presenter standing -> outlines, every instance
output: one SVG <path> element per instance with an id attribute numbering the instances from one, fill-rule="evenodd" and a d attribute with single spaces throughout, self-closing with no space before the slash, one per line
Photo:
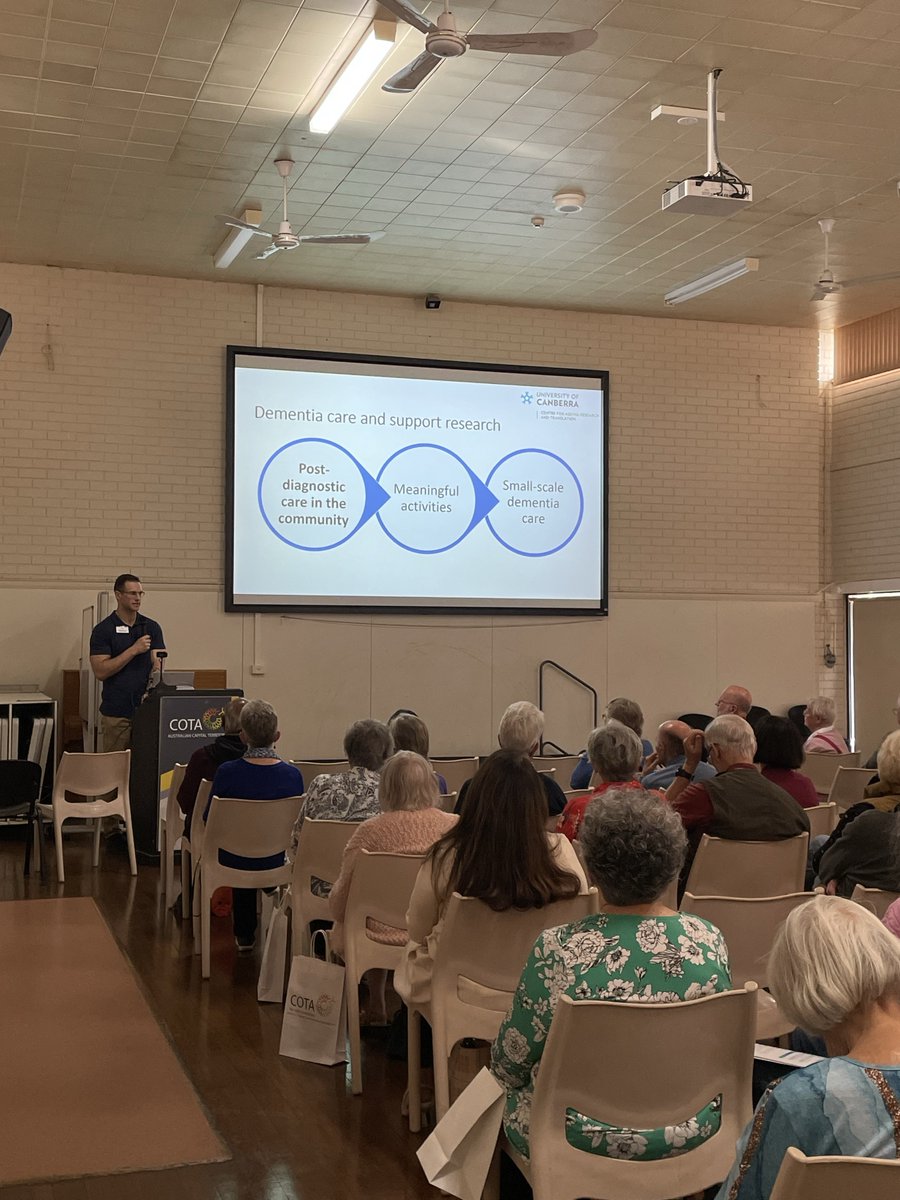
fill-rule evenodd
<path id="1" fill-rule="evenodd" d="M 151 675 L 159 666 L 158 651 L 165 649 L 161 626 L 139 612 L 144 594 L 140 579 L 134 575 L 122 574 L 115 579 L 114 588 L 117 604 L 116 610 L 93 628 L 90 641 L 90 664 L 95 677 L 102 682 L 101 717 L 102 751 L 113 752 L 129 748 L 134 713 L 146 691 Z"/>

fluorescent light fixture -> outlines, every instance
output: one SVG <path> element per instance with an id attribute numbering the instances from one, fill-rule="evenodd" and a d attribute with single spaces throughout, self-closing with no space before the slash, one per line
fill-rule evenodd
<path id="1" fill-rule="evenodd" d="M 758 271 L 759 259 L 746 257 L 720 267 L 695 280 L 680 286 L 665 294 L 664 298 L 666 305 L 675 305 L 692 299 L 741 277 L 747 273 Z"/>
<path id="2" fill-rule="evenodd" d="M 374 20 L 363 38 L 327 89 L 310 116 L 309 126 L 310 132 L 322 134 L 329 133 L 360 94 L 394 45 L 396 33 L 396 24 L 389 21 Z"/>
<path id="3" fill-rule="evenodd" d="M 214 255 L 214 264 L 216 268 L 224 269 L 231 265 L 241 251 L 254 235 L 252 231 L 235 227 L 231 227 L 226 237 Z M 263 216 L 261 210 L 257 208 L 246 208 L 241 215 L 241 219 L 250 224 L 258 226 Z"/>

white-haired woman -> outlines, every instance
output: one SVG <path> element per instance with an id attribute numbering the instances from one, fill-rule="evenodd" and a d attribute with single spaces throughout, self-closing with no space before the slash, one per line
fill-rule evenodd
<path id="1" fill-rule="evenodd" d="M 810 699 L 804 711 L 804 722 L 810 733 L 804 744 L 804 753 L 845 754 L 849 752 L 849 748 L 844 738 L 835 728 L 836 707 L 832 698 L 819 696 Z"/>
<path id="2" fill-rule="evenodd" d="M 824 1038 L 830 1057 L 782 1077 L 766 1091 L 739 1142 L 735 1164 L 716 1200 L 763 1200 L 769 1196 L 788 1146 L 795 1146 L 807 1156 L 839 1155 L 896 1159 L 900 1145 L 900 943 L 874 915 L 861 906 L 840 897 L 821 896 L 794 910 L 781 928 L 770 956 L 769 987 L 786 1017 L 806 1031 Z"/>
<path id="3" fill-rule="evenodd" d="M 352 876 L 361 850 L 422 856 L 457 822 L 458 817 L 440 810 L 437 806 L 439 796 L 437 782 L 430 763 L 423 757 L 411 751 L 399 751 L 389 758 L 381 772 L 379 795 L 381 813 L 362 822 L 354 832 L 345 847 L 340 873 L 331 890 L 329 903 L 334 922 L 331 938 L 333 948 L 340 954 L 343 942 L 343 923 Z M 366 1024 L 386 1024 L 384 988 L 387 972 L 369 972 L 370 1000 Z M 368 933 L 375 942 L 405 946 L 407 941 L 407 931 L 372 922 Z"/>
<path id="4" fill-rule="evenodd" d="M 587 753 L 592 769 L 592 777 L 599 782 L 588 795 L 569 799 L 555 829 L 573 841 L 577 840 L 587 807 L 592 800 L 611 788 L 641 788 L 641 783 L 636 778 L 644 754 L 640 739 L 635 732 L 616 720 L 609 720 L 605 725 L 592 731 L 587 740 Z"/>

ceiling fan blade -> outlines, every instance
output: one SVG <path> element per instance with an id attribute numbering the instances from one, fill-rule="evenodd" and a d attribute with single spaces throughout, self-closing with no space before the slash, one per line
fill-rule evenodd
<path id="1" fill-rule="evenodd" d="M 220 219 L 227 225 L 236 228 L 247 230 L 265 237 L 271 237 L 271 235 L 259 227 L 232 216 L 224 214 L 219 214 Z"/>
<path id="2" fill-rule="evenodd" d="M 383 231 L 367 234 L 304 235 L 299 237 L 299 241 L 306 244 L 366 244 L 383 236 Z"/>
<path id="3" fill-rule="evenodd" d="M 414 60 L 386 81 L 382 86 L 382 90 L 394 93 L 406 93 L 414 91 L 444 60 L 425 51 Z"/>
<path id="4" fill-rule="evenodd" d="M 825 299 L 830 293 L 825 291 L 823 288 L 817 286 L 814 289 L 810 297 L 811 302 L 817 302 Z"/>
<path id="5" fill-rule="evenodd" d="M 388 9 L 405 22 L 424 33 L 433 32 L 437 27 L 426 17 L 405 0 L 379 0 L 383 7 Z"/>
<path id="6" fill-rule="evenodd" d="M 273 244 L 254 257 L 259 260 L 264 260 L 268 258 L 279 251 L 281 248 Z"/>
<path id="7" fill-rule="evenodd" d="M 542 55 L 552 57 L 561 57 L 585 49 L 594 43 L 598 36 L 597 30 L 585 29 L 567 33 L 543 32 L 535 32 L 516 34 L 467 34 L 466 40 L 470 48 L 501 53 L 513 53 Z"/>
<path id="8" fill-rule="evenodd" d="M 890 272 L 890 273 L 860 277 L 842 280 L 840 286 L 844 288 L 873 283 L 888 281 L 900 278 L 900 272 Z"/>

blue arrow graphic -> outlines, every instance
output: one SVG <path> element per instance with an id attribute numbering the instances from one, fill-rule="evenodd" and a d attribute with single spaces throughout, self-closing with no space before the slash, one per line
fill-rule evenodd
<path id="1" fill-rule="evenodd" d="M 365 487 L 365 502 L 362 516 L 354 532 L 359 529 L 391 498 L 389 494 L 365 468 L 354 457 L 353 461 L 362 475 Z"/>
<path id="2" fill-rule="evenodd" d="M 470 469 L 466 467 L 471 480 L 475 496 L 475 505 L 472 520 L 466 531 L 466 535 L 498 505 L 499 500 L 490 490 Z"/>

